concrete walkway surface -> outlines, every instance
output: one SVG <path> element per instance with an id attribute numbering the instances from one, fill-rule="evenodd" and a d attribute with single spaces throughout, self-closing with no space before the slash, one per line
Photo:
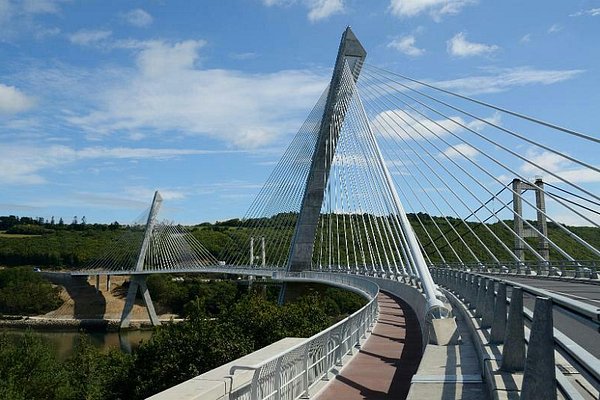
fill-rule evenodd
<path id="1" fill-rule="evenodd" d="M 320 400 L 339 399 L 349 400 L 360 399 L 405 399 L 409 391 L 412 377 L 416 372 L 421 360 L 421 335 L 416 315 L 412 309 L 402 300 L 387 293 L 379 292 L 378 301 L 380 312 L 379 318 L 369 338 L 363 344 L 359 352 L 323 390 L 315 397 Z"/>

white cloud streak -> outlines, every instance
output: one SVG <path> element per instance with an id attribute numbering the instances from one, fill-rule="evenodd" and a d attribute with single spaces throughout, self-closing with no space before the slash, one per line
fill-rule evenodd
<path id="1" fill-rule="evenodd" d="M 112 35 L 112 31 L 108 30 L 81 30 L 68 36 L 71 43 L 84 46 L 89 45 L 96 44 L 103 41 L 107 39 Z"/>
<path id="2" fill-rule="evenodd" d="M 387 47 L 395 49 L 402 53 L 412 57 L 417 57 L 425 54 L 425 50 L 415 46 L 416 40 L 414 35 L 408 35 L 393 40 L 392 42 L 388 43 Z"/>
<path id="3" fill-rule="evenodd" d="M 53 145 L 45 147 L 38 147 L 25 144 L 0 145 L 0 183 L 5 184 L 24 185 L 45 183 L 46 179 L 41 175 L 42 171 L 49 171 L 61 166 L 83 160 L 106 159 L 124 159 L 137 160 L 142 159 L 165 160 L 182 156 L 231 153 L 231 151 L 218 151 L 195 149 L 170 149 L 166 148 L 158 149 L 149 148 L 103 147 L 89 147 L 78 149 L 62 145 Z"/>
<path id="4" fill-rule="evenodd" d="M 274 6 L 287 7 L 299 3 L 308 9 L 307 18 L 312 22 L 317 22 L 326 19 L 335 14 L 343 13 L 345 10 L 344 0 L 262 0 L 263 4 L 269 7 Z"/>
<path id="5" fill-rule="evenodd" d="M 93 111 L 83 114 L 66 116 L 69 122 L 96 137 L 120 133 L 128 135 L 134 132 L 148 134 L 173 133 L 208 136 L 242 148 L 256 148 L 269 143 L 281 135 L 297 129 L 301 121 L 295 119 L 301 112 L 303 117 L 327 85 L 327 77 L 303 70 L 291 70 L 262 74 L 249 74 L 231 70 L 213 69 L 202 69 L 198 67 L 199 52 L 205 41 L 190 40 L 171 44 L 160 41 L 141 42 L 127 41 L 116 44 L 122 47 L 130 48 L 134 51 L 137 67 L 133 70 L 123 71 L 111 87 L 94 95 Z"/>
<path id="6" fill-rule="evenodd" d="M 470 42 L 466 39 L 466 33 L 460 32 L 447 41 L 447 50 L 450 55 L 460 57 L 465 57 L 481 55 L 496 52 L 500 48 L 496 45 L 489 45 L 480 43 Z"/>
<path id="7" fill-rule="evenodd" d="M 394 15 L 400 17 L 414 17 L 427 12 L 435 21 L 439 21 L 445 16 L 458 14 L 464 7 L 478 3 L 474 0 L 390 0 L 389 11 Z"/>
<path id="8" fill-rule="evenodd" d="M 563 27 L 559 24 L 553 24 L 548 30 L 547 32 L 550 34 L 557 33 L 561 31 L 562 31 Z"/>
<path id="9" fill-rule="evenodd" d="M 434 120 L 425 118 L 411 111 L 397 109 L 383 111 L 373 118 L 372 123 L 373 127 L 382 134 L 393 139 L 398 139 L 423 140 L 447 135 L 448 131 L 455 133 L 462 129 L 459 125 L 452 121 L 453 120 L 461 124 L 467 124 L 460 116 L 454 116 L 449 119 L 444 119 Z"/>
<path id="10" fill-rule="evenodd" d="M 340 13 L 344 11 L 344 4 L 342 0 L 309 0 L 307 4 L 309 8 L 308 19 L 313 22 L 319 21 L 325 19 L 326 19 L 332 15 Z"/>
<path id="11" fill-rule="evenodd" d="M 38 38 L 45 36 L 44 33 L 52 32 L 58 28 L 45 26 L 37 21 L 36 17 L 45 14 L 58 14 L 60 11 L 60 4 L 67 0 L 22 0 L 18 1 L 6 0 L 0 0 L 0 39 L 11 40 L 24 33 L 31 33 Z"/>
<path id="12" fill-rule="evenodd" d="M 589 16 L 595 17 L 596 16 L 600 16 L 600 8 L 591 8 L 593 9 L 583 10 L 579 11 L 570 15 L 570 17 Z"/>
<path id="13" fill-rule="evenodd" d="M 433 84 L 442 88 L 457 91 L 463 94 L 467 95 L 502 92 L 514 87 L 533 85 L 537 84 L 546 85 L 554 84 L 572 79 L 584 72 L 584 70 L 541 70 L 525 66 L 526 67 L 509 68 L 493 71 L 494 74 L 467 77 L 458 79 L 434 82 Z"/>
<path id="14" fill-rule="evenodd" d="M 538 165 L 568 181 L 574 183 L 596 183 L 600 182 L 600 173 L 578 165 L 557 154 L 546 151 L 538 152 L 530 148 L 526 154 L 526 158 L 533 163 Z M 542 176 L 544 181 L 550 183 L 558 183 L 562 181 L 550 175 L 534 165 L 525 162 L 521 165 L 520 170 L 523 175 L 531 177 L 538 176 Z"/>
<path id="15" fill-rule="evenodd" d="M 475 149 L 469 145 L 464 143 L 461 143 L 456 145 L 450 146 L 443 151 L 443 154 L 453 159 L 464 159 L 465 157 L 469 159 L 475 159 L 479 152 Z"/>

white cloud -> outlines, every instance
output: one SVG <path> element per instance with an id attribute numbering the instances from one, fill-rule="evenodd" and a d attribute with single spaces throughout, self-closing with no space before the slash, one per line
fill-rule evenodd
<path id="1" fill-rule="evenodd" d="M 444 81 L 434 82 L 435 85 L 445 89 L 453 90 L 468 95 L 486 93 L 492 93 L 505 91 L 513 87 L 523 86 L 537 84 L 548 85 L 572 79 L 585 71 L 581 70 L 540 70 L 525 66 L 527 67 L 522 67 L 493 70 L 494 74 L 475 76 Z"/>
<path id="2" fill-rule="evenodd" d="M 130 11 L 122 15 L 123 19 L 128 23 L 136 27 L 145 27 L 150 25 L 153 21 L 153 17 L 149 13 L 142 9 L 138 8 Z"/>
<path id="3" fill-rule="evenodd" d="M 444 15 L 453 15 L 457 14 L 466 6 L 474 4 L 478 1 L 472 0 L 390 0 L 390 4 L 389 9 L 392 14 L 399 17 L 413 17 L 423 13 L 428 13 L 434 20 L 439 21 Z"/>
<path id="4" fill-rule="evenodd" d="M 384 135 L 393 139 L 398 138 L 417 140 L 433 139 L 444 136 L 458 133 L 466 129 L 470 129 L 479 132 L 489 125 L 484 122 L 478 120 L 474 120 L 467 121 L 460 116 L 449 116 L 449 118 L 435 119 L 431 117 L 427 118 L 411 110 L 396 109 L 382 111 L 373 118 L 371 122 L 374 129 Z M 490 117 L 482 119 L 499 126 L 501 122 L 500 114 L 496 113 Z M 463 149 L 458 144 L 457 149 Z M 466 153 L 469 149 L 464 148 Z"/>
<path id="5" fill-rule="evenodd" d="M 287 7 L 299 3 L 306 7 L 309 11 L 307 16 L 310 21 L 313 22 L 319 21 L 327 18 L 332 15 L 341 13 L 345 11 L 344 0 L 261 0 L 265 6 L 274 6 Z"/>
<path id="6" fill-rule="evenodd" d="M 237 71 L 217 69 L 203 69 L 198 66 L 199 51 L 205 42 L 192 40 L 176 43 L 168 43 L 160 41 L 142 42 L 129 41 L 118 45 L 134 49 L 137 68 L 112 75 L 114 83 L 107 86 L 105 81 L 100 86 L 106 89 L 93 94 L 91 112 L 66 117 L 69 122 L 97 137 L 109 134 L 148 134 L 174 133 L 190 135 L 205 135 L 239 147 L 254 148 L 268 144 L 281 135 L 297 129 L 300 123 L 298 117 L 312 106 L 327 84 L 327 77 L 307 71 L 293 70 L 259 74 L 250 74 Z"/>
<path id="7" fill-rule="evenodd" d="M 229 151 L 216 151 L 196 149 L 172 149 L 134 148 L 116 147 L 112 148 L 104 147 L 89 147 L 78 149 L 62 145 L 54 145 L 43 147 L 26 144 L 9 144 L 0 146 L 0 184 L 41 184 L 47 181 L 41 174 L 42 171 L 48 171 L 64 165 L 83 160 L 104 159 L 145 159 L 164 160 L 182 156 L 226 153 Z"/>
<path id="8" fill-rule="evenodd" d="M 492 124 L 499 126 L 501 125 L 501 115 L 499 112 L 495 112 L 492 117 L 484 118 L 483 117 L 483 121 L 479 120 L 473 120 L 466 125 L 469 128 L 474 130 L 478 132 L 481 131 Z"/>
<path id="9" fill-rule="evenodd" d="M 297 1 L 295 0 L 262 0 L 263 4 L 270 7 L 271 6 L 288 6 L 295 3 Z"/>
<path id="10" fill-rule="evenodd" d="M 558 33 L 558 32 L 562 31 L 563 27 L 559 24 L 553 24 L 548 30 L 547 32 L 550 34 L 554 33 Z"/>
<path id="11" fill-rule="evenodd" d="M 138 210 L 147 208 L 151 198 L 126 198 L 119 195 L 115 196 L 114 193 L 82 192 L 76 192 L 71 194 L 68 200 L 70 205 L 80 203 L 87 209 L 91 207 L 97 207 L 115 209 L 127 209 Z M 45 207 L 51 206 L 53 203 L 46 200 Z M 66 200 L 61 200 L 59 204 L 64 204 Z"/>
<path id="12" fill-rule="evenodd" d="M 571 17 L 586 16 L 600 16 L 600 8 L 591 8 L 593 9 L 586 10 L 582 10 L 577 12 L 570 15 Z"/>
<path id="13" fill-rule="evenodd" d="M 500 48 L 495 45 L 488 45 L 480 43 L 471 42 L 467 41 L 465 33 L 461 32 L 454 36 L 454 37 L 447 41 L 447 50 L 450 55 L 461 57 L 465 57 L 492 53 L 498 50 Z"/>
<path id="14" fill-rule="evenodd" d="M 529 43 L 531 40 L 531 34 L 526 34 L 518 41 L 521 43 Z"/>
<path id="15" fill-rule="evenodd" d="M 325 19 L 334 14 L 340 13 L 344 11 L 344 5 L 343 0 L 308 0 L 307 3 L 309 10 L 308 19 L 313 22 Z"/>
<path id="16" fill-rule="evenodd" d="M 112 32 L 108 30 L 81 30 L 69 35 L 69 39 L 72 43 L 80 45 L 88 45 L 95 44 L 104 40 L 108 39 L 112 34 Z"/>
<path id="17" fill-rule="evenodd" d="M 254 52 L 243 52 L 241 53 L 230 53 L 229 57 L 236 60 L 247 60 L 254 59 L 258 57 L 258 54 Z"/>
<path id="18" fill-rule="evenodd" d="M 371 122 L 374 129 L 384 135 L 393 139 L 398 138 L 417 140 L 431 139 L 437 136 L 442 136 L 457 132 L 463 129 L 457 123 L 466 125 L 465 121 L 459 116 L 454 116 L 449 119 L 445 119 L 433 120 L 425 118 L 411 111 L 397 109 L 395 110 L 387 110 L 380 113 L 373 118 Z"/>
<path id="19" fill-rule="evenodd" d="M 479 153 L 478 151 L 469 145 L 464 143 L 459 143 L 461 144 L 454 145 L 447 148 L 443 152 L 443 154 L 451 158 L 456 159 L 461 159 L 465 157 L 469 159 L 474 159 Z"/>
<path id="20" fill-rule="evenodd" d="M 595 226 L 589 221 L 584 219 L 573 212 L 564 208 L 563 206 L 558 204 L 555 206 L 557 209 L 557 211 L 551 213 L 550 216 L 553 220 L 569 226 Z M 577 209 L 577 211 L 588 219 L 592 221 L 596 224 L 600 224 L 600 216 L 593 212 L 583 209 Z M 552 205 L 556 202 L 547 195 L 546 200 L 547 204 Z M 569 199 L 575 202 L 579 202 L 580 200 L 576 198 Z"/>
<path id="21" fill-rule="evenodd" d="M 22 0 L 22 8 L 25 13 L 37 14 L 56 13 L 59 11 L 59 3 L 64 2 L 59 0 Z"/>
<path id="22" fill-rule="evenodd" d="M 146 48 L 141 51 L 137 57 L 137 64 L 144 76 L 153 76 L 173 73 L 173 71 L 183 70 L 185 71 L 193 69 L 199 56 L 198 51 L 201 47 L 205 46 L 206 42 L 201 40 L 188 40 L 171 45 L 163 42 L 149 42 Z"/>
<path id="23" fill-rule="evenodd" d="M 395 39 L 386 46 L 389 48 L 393 48 L 403 53 L 412 57 L 422 56 L 425 52 L 425 50 L 415 46 L 416 39 L 415 39 L 414 35 L 408 35 Z"/>
<path id="24" fill-rule="evenodd" d="M 25 94 L 15 87 L 5 85 L 0 83 L 0 114 L 12 114 L 25 111 L 31 108 L 35 103 L 33 99 Z"/>
<path id="25" fill-rule="evenodd" d="M 141 186 L 133 186 L 125 188 L 125 193 L 131 197 L 137 199 L 148 199 L 148 201 L 153 198 L 154 192 L 158 190 L 163 200 L 178 200 L 186 198 L 188 196 L 188 192 L 183 190 L 177 189 L 172 189 L 158 188 L 154 189 Z"/>
<path id="26" fill-rule="evenodd" d="M 600 182 L 600 173 L 578 165 L 557 154 L 547 151 L 537 152 L 531 149 L 526 154 L 526 158 L 531 162 L 538 165 L 568 181 L 574 183 L 593 183 Z M 557 183 L 562 181 L 552 176 L 535 166 L 525 161 L 520 168 L 521 173 L 528 177 L 542 176 L 544 181 L 550 183 Z"/>
<path id="27" fill-rule="evenodd" d="M 0 0 L 0 39 L 11 40 L 23 33 L 32 33 L 39 38 L 43 37 L 43 33 L 56 28 L 49 28 L 38 22 L 36 17 L 45 14 L 56 14 L 60 12 L 60 4 L 67 0 L 22 0 L 18 1 L 4 0 Z"/>

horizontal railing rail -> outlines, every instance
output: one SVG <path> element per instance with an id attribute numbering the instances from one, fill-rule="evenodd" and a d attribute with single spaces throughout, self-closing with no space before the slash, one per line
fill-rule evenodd
<path id="1" fill-rule="evenodd" d="M 568 278 L 574 278 L 596 280 L 600 279 L 600 260 L 551 260 L 549 261 L 508 261 L 496 263 L 447 263 L 431 264 L 429 268 L 448 268 L 458 270 L 487 273 L 527 275 L 536 275 L 541 277 Z"/>
<path id="2" fill-rule="evenodd" d="M 327 375 L 337 366 L 341 366 L 343 357 L 352 352 L 355 347 L 359 345 L 377 319 L 378 314 L 377 295 L 379 288 L 377 284 L 353 275 L 308 272 L 275 274 L 274 279 L 289 281 L 299 280 L 324 281 L 360 292 L 370 300 L 366 305 L 348 317 L 301 343 L 256 365 L 236 365 L 229 370 L 232 376 L 239 370 L 254 371 L 253 377 L 250 383 L 237 389 L 230 395 L 229 399 L 276 399 L 280 400 L 295 399 L 308 395 L 310 389 Z"/>

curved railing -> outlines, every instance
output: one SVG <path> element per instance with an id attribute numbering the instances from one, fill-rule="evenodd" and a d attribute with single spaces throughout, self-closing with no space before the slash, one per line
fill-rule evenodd
<path id="1" fill-rule="evenodd" d="M 353 275 L 324 274 L 305 272 L 282 274 L 273 278 L 288 281 L 318 281 L 326 279 L 328 283 L 361 293 L 370 300 L 366 305 L 345 319 L 283 352 L 255 365 L 236 365 L 231 368 L 230 373 L 232 375 L 241 370 L 254 370 L 252 381 L 230 393 L 229 399 L 296 399 L 308 395 L 309 390 L 335 368 L 341 366 L 343 357 L 354 352 L 354 348 L 360 345 L 360 340 L 365 338 L 371 327 L 375 322 L 378 314 L 377 295 L 379 288 L 377 284 Z"/>

